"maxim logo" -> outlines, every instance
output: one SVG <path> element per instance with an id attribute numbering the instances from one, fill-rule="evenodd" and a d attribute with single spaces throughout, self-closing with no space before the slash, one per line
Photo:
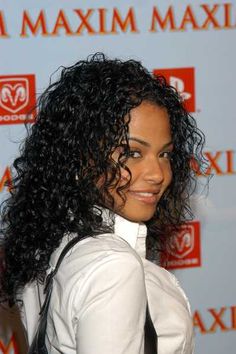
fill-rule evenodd
<path id="1" fill-rule="evenodd" d="M 121 9 L 114 7 L 87 8 L 61 9 L 49 12 L 47 8 L 36 11 L 24 10 L 18 17 L 19 19 L 16 27 L 20 29 L 19 35 L 23 38 L 31 36 L 41 36 L 45 37 L 67 35 L 65 36 L 101 35 L 116 35 L 119 33 L 128 33 L 137 34 L 141 32 L 142 23 L 146 25 L 144 31 L 153 33 L 174 32 L 181 33 L 189 31 L 232 30 L 236 30 L 235 9 L 235 4 L 233 1 L 222 4 L 218 2 L 196 4 L 196 2 L 186 3 L 174 1 L 167 7 L 163 1 L 163 6 L 146 6 L 145 19 L 144 19 L 142 6 L 128 7 Z M 0 10 L 0 38 L 8 38 L 12 36 L 8 31 L 9 26 L 4 12 Z"/>
<path id="2" fill-rule="evenodd" d="M 10 340 L 6 346 L 0 339 L 0 353 L 5 354 L 18 354 L 19 352 L 14 335 L 12 335 L 12 338 L 11 336 Z"/>
<path id="3" fill-rule="evenodd" d="M 190 67 L 188 68 L 184 68 L 162 69 L 154 69 L 154 71 L 153 71 L 155 75 L 163 75 L 166 79 L 169 84 L 170 85 L 176 89 L 183 100 L 186 108 L 189 112 L 195 112 L 195 73 L 194 68 Z"/>
<path id="4" fill-rule="evenodd" d="M 0 124 L 4 124 L 23 123 L 27 120 L 32 122 L 34 118 L 34 114 L 30 112 L 35 105 L 36 101 L 35 92 L 35 80 L 34 75 L 18 75 L 14 76 L 0 76 Z"/>
<path id="5" fill-rule="evenodd" d="M 203 172 L 199 169 L 198 163 L 194 160 L 191 161 L 192 167 L 195 172 L 198 176 L 203 176 L 214 175 L 218 176 L 235 175 L 236 173 L 236 154 L 234 150 L 229 150 L 221 151 L 223 150 L 219 151 L 208 151 L 204 152 L 204 156 L 206 159 L 208 163 L 208 165 L 207 169 Z"/>
<path id="6" fill-rule="evenodd" d="M 171 269 L 191 267 L 196 267 L 201 265 L 200 235 L 200 225 L 199 221 L 194 221 L 184 224 L 180 229 L 179 233 L 172 238 L 168 251 L 166 268 Z"/>
<path id="7" fill-rule="evenodd" d="M 12 185 L 12 175 L 9 167 L 8 166 L 6 167 L 4 172 L 0 174 L 0 192 L 1 192 L 5 189 L 3 188 L 7 188 L 8 192 L 11 189 Z"/>
<path id="8" fill-rule="evenodd" d="M 193 324 L 196 332 L 203 335 L 206 334 L 210 334 L 222 332 L 236 331 L 236 306 L 226 306 L 219 308 L 210 308 L 203 310 L 199 311 L 199 310 L 193 312 Z"/>

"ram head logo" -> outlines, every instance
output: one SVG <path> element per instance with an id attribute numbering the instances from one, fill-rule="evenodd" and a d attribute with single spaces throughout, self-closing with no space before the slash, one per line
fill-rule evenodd
<path id="1" fill-rule="evenodd" d="M 16 113 L 23 109 L 29 102 L 29 83 L 27 79 L 25 78 L 7 78 L 3 79 L 0 79 L 0 107 L 1 107 L 9 112 L 14 113 Z"/>
<path id="2" fill-rule="evenodd" d="M 170 245 L 169 253 L 173 256 L 180 259 L 183 258 L 193 251 L 194 247 L 194 227 L 191 225 L 184 225 L 178 234 L 174 237 L 173 238 Z"/>

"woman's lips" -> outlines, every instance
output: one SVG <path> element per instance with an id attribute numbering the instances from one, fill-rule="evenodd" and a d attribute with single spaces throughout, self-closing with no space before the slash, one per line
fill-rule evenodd
<path id="1" fill-rule="evenodd" d="M 160 191 L 153 192 L 141 191 L 137 191 L 129 190 L 128 193 L 134 198 L 147 204 L 156 204 L 158 202 L 159 198 L 159 193 Z"/>

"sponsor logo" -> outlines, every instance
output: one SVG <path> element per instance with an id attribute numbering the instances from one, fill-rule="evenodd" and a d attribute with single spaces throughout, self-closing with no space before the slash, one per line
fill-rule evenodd
<path id="1" fill-rule="evenodd" d="M 4 189 L 5 188 L 9 189 L 7 190 L 9 191 L 12 186 L 12 175 L 9 167 L 6 167 L 5 172 L 4 170 L 3 174 L 0 174 L 0 191 L 1 193 Z"/>
<path id="2" fill-rule="evenodd" d="M 13 334 L 10 340 L 6 345 L 0 340 L 0 353 L 3 354 L 18 354 L 19 352 L 14 335 Z"/>
<path id="3" fill-rule="evenodd" d="M 29 12 L 25 10 L 23 13 L 21 33 L 20 37 L 27 37 L 30 35 L 36 35 L 40 34 L 44 36 L 57 36 L 63 33 L 69 36 L 80 36 L 86 34 L 93 35 L 117 34 L 122 32 L 127 33 L 125 32 L 137 33 L 139 32 L 136 21 L 135 12 L 135 8 L 131 7 L 124 13 L 121 13 L 118 8 L 113 8 L 112 10 L 105 8 L 100 8 L 96 9 L 92 8 L 84 9 L 79 8 L 73 10 L 73 16 L 79 22 L 71 21 L 77 25 L 71 27 L 70 21 L 67 20 L 69 14 L 62 9 L 56 14 L 54 19 L 55 21 L 51 30 L 47 30 L 50 26 L 48 22 L 48 17 L 44 10 L 39 11 L 37 19 L 33 18 Z M 97 20 L 93 21 L 97 16 Z"/>
<path id="4" fill-rule="evenodd" d="M 156 6 L 153 7 L 152 18 L 150 29 L 149 28 L 150 32 L 170 31 L 179 32 L 187 31 L 192 30 L 192 31 L 209 30 L 231 29 L 235 29 L 235 18 L 232 16 L 235 11 L 234 4 L 232 3 L 219 4 L 217 3 L 206 4 L 202 3 L 196 6 L 192 3 L 185 6 L 179 6 L 178 11 L 175 5 L 171 5 L 165 10 L 160 11 L 160 9 Z"/>
<path id="5" fill-rule="evenodd" d="M 99 8 L 88 8 L 64 9 L 57 10 L 49 13 L 46 8 L 39 11 L 35 11 L 24 10 L 19 16 L 21 24 L 15 27 L 21 28 L 19 35 L 24 38 L 31 36 L 42 36 L 42 37 L 67 35 L 65 36 L 102 35 L 109 35 L 123 33 L 139 34 L 141 31 L 140 25 L 143 17 L 142 7 L 127 7 L 124 9 L 105 7 Z M 236 30 L 235 11 L 235 5 L 232 1 L 223 4 L 215 3 L 207 3 L 195 4 L 194 2 L 183 4 L 178 3 L 165 6 L 163 1 L 163 6 L 149 6 L 145 20 L 146 26 L 145 30 L 155 34 L 173 32 L 181 33 L 191 31 Z M 9 38 L 10 34 L 7 30 L 9 27 L 3 11 L 0 11 L 0 38 Z"/>
<path id="6" fill-rule="evenodd" d="M 35 107 L 36 102 L 35 85 L 35 75 L 18 75 L 12 76 L 0 76 L 0 124 L 11 124 L 24 123 L 26 120 L 30 122 L 34 120 L 34 113 L 36 113 L 31 110 Z"/>
<path id="7" fill-rule="evenodd" d="M 197 310 L 193 312 L 193 325 L 197 334 L 210 334 L 222 332 L 235 331 L 236 329 L 236 306 L 232 306 L 226 307 L 227 306 L 219 308 L 209 308 L 205 310 L 200 310 L 202 311 Z"/>
<path id="8" fill-rule="evenodd" d="M 207 160 L 208 166 L 204 172 L 200 171 L 198 164 L 195 160 L 192 160 L 191 164 L 193 169 L 198 176 L 206 176 L 213 175 L 220 176 L 231 175 L 235 175 L 236 173 L 236 154 L 234 150 L 228 150 L 222 151 L 208 151 L 204 152 L 204 156 Z"/>
<path id="9" fill-rule="evenodd" d="M 0 11 L 0 38 L 8 38 L 9 36 L 7 32 L 6 24 L 3 11 Z"/>
<path id="10" fill-rule="evenodd" d="M 189 112 L 195 112 L 195 73 L 194 68 L 190 67 L 188 68 L 184 68 L 162 69 L 154 69 L 154 71 L 153 71 L 155 75 L 162 75 L 166 78 L 167 82 L 177 90 L 183 100 L 184 104 L 186 108 Z"/>
<path id="11" fill-rule="evenodd" d="M 167 263 L 165 268 L 170 269 L 184 268 L 191 267 L 197 267 L 201 266 L 200 238 L 200 225 L 199 221 L 195 221 L 184 224 L 180 229 L 179 233 L 172 238 L 168 252 L 167 259 Z"/>

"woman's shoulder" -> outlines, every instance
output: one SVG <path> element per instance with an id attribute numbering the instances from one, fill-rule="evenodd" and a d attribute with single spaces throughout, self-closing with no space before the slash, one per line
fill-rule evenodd
<path id="1" fill-rule="evenodd" d="M 56 306 L 57 301 L 64 304 L 74 304 L 72 308 L 79 309 L 84 303 L 89 301 L 90 297 L 113 287 L 119 286 L 119 284 L 130 283 L 127 279 L 133 278 L 132 282 L 137 286 L 142 287 L 144 283 L 144 274 L 142 262 L 140 258 L 128 243 L 115 234 L 102 234 L 95 237 L 88 237 L 78 242 L 68 253 L 63 260 L 54 279 L 54 290 L 52 295 L 54 306 Z M 53 263 L 61 252 L 63 245 L 67 241 L 63 240 L 63 243 L 54 255 Z"/>
<path id="2" fill-rule="evenodd" d="M 89 272 L 93 269 L 97 269 L 101 264 L 114 264 L 117 262 L 127 262 L 127 264 L 137 264 L 142 265 L 142 262 L 140 258 L 133 248 L 123 239 L 115 234 L 110 233 L 93 236 L 83 239 L 77 242 L 69 252 L 65 256 L 59 269 L 58 273 L 74 274 L 77 276 L 83 275 Z M 66 235 L 63 239 L 59 247 L 52 255 L 50 261 L 50 268 L 54 270 L 58 259 L 64 247 L 75 235 Z"/>

